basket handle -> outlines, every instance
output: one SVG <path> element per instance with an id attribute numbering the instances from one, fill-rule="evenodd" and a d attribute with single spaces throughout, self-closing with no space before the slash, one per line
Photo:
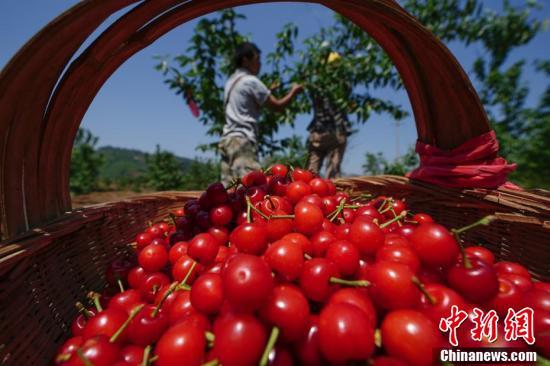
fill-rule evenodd
<path id="1" fill-rule="evenodd" d="M 123 62 L 173 28 L 199 16 L 228 7 L 271 1 L 261 0 L 205 0 L 182 3 L 176 0 L 157 0 L 153 2 L 143 2 L 123 15 L 97 38 L 83 53 L 70 64 L 71 59 L 88 36 L 109 16 L 138 0 L 116 0 L 106 1 L 86 0 L 71 8 L 49 24 L 26 44 L 11 60 L 0 75 L 0 129 L 1 173 L 0 182 L 2 239 L 30 229 L 62 215 L 71 209 L 69 186 L 69 168 L 73 141 L 84 114 L 102 85 Z M 471 138 L 490 131 L 485 112 L 473 87 L 459 64 L 444 45 L 393 0 L 321 0 L 306 2 L 320 3 L 347 17 L 371 35 L 382 46 L 392 59 L 401 75 L 412 105 L 420 141 L 445 149 L 454 148 Z"/>

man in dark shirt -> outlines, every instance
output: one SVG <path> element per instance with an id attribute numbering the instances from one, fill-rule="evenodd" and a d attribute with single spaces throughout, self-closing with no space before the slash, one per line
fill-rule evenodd
<path id="1" fill-rule="evenodd" d="M 327 178 L 334 178 L 341 175 L 341 166 L 347 143 L 347 138 L 352 132 L 352 127 L 345 112 L 336 106 L 331 100 L 329 96 L 319 91 L 314 91 L 311 96 L 314 112 L 313 118 L 307 129 L 310 133 L 308 141 L 308 160 L 307 169 L 319 174 L 325 158 L 327 162 L 326 174 Z"/>

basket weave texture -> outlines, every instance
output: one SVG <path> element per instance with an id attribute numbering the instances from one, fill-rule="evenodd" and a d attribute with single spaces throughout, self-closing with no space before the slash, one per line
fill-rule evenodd
<path id="1" fill-rule="evenodd" d="M 1 279 L 0 302 L 3 308 L 0 314 L 0 345 L 0 365 L 45 365 L 52 359 L 56 350 L 69 334 L 70 325 L 76 314 L 75 301 L 81 301 L 89 290 L 101 291 L 105 283 L 105 270 L 110 261 L 129 255 L 129 245 L 148 220 L 155 222 L 165 219 L 170 210 L 181 207 L 186 200 L 200 196 L 198 192 L 165 192 L 112 203 L 91 206 L 75 211 L 50 224 L 3 243 L 0 249 L 0 271 Z M 366 193 L 404 198 L 413 212 L 427 212 L 448 228 L 462 227 L 488 214 L 494 214 L 498 217 L 490 226 L 477 228 L 463 235 L 465 240 L 482 244 L 493 251 L 498 259 L 516 261 L 525 265 L 536 279 L 550 281 L 550 196 L 505 190 L 490 191 L 480 189 L 462 190 L 446 189 L 394 176 L 344 178 L 336 182 L 340 189 L 348 190 L 353 194 Z"/>

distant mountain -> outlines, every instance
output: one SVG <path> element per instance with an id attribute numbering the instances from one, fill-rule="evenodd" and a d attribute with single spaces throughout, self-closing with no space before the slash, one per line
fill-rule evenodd
<path id="1" fill-rule="evenodd" d="M 133 178 L 145 174 L 147 168 L 146 167 L 145 157 L 146 153 L 142 151 L 134 149 L 128 149 L 109 146 L 105 146 L 97 149 L 104 157 L 104 163 L 100 170 L 100 179 L 103 180 L 107 179 L 113 181 L 117 181 L 121 179 Z M 193 160 L 186 158 L 175 156 L 185 171 L 190 166 Z"/>

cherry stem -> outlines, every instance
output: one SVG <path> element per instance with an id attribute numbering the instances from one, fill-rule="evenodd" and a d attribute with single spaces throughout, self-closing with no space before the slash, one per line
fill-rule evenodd
<path id="1" fill-rule="evenodd" d="M 458 233 L 452 231 L 460 251 L 464 266 L 464 268 L 468 269 L 472 269 L 472 264 L 465 251 L 465 249 L 462 243 L 462 241 Z"/>
<path id="2" fill-rule="evenodd" d="M 362 199 L 367 199 L 372 197 L 372 195 L 370 194 L 362 194 L 350 200 L 350 202 L 354 202 L 358 201 Z"/>
<path id="3" fill-rule="evenodd" d="M 194 270 L 197 264 L 197 262 L 193 261 L 193 263 L 187 273 L 185 277 L 178 286 L 178 289 L 183 289 L 185 290 L 190 289 L 188 285 L 187 284 L 186 285 L 187 281 Z"/>
<path id="4" fill-rule="evenodd" d="M 391 207 L 390 210 L 393 214 L 395 219 L 396 216 L 397 218 L 397 214 L 396 214 L 394 209 L 393 208 L 393 207 Z M 398 222 L 398 225 L 401 226 L 402 226 L 402 224 L 399 220 Z"/>
<path id="5" fill-rule="evenodd" d="M 56 358 L 56 363 L 60 363 L 68 361 L 71 357 L 71 355 L 70 353 L 66 353 L 64 354 L 59 354 Z"/>
<path id="6" fill-rule="evenodd" d="M 121 293 L 125 291 L 123 284 L 120 278 L 117 278 L 117 283 L 119 287 Z"/>
<path id="7" fill-rule="evenodd" d="M 388 210 L 384 207 L 390 202 L 391 202 L 391 198 L 388 198 L 383 201 L 381 205 L 378 209 L 378 212 L 381 214 L 386 212 Z"/>
<path id="8" fill-rule="evenodd" d="M 269 361 L 269 355 L 273 349 L 278 338 L 280 331 L 278 327 L 274 326 L 272 329 L 269 339 L 263 354 L 260 361 L 260 366 L 267 366 Z"/>
<path id="9" fill-rule="evenodd" d="M 205 337 L 208 342 L 210 343 L 214 343 L 215 339 L 215 335 L 211 332 L 207 331 L 205 333 Z"/>
<path id="10" fill-rule="evenodd" d="M 90 360 L 84 355 L 81 348 L 78 348 L 76 351 L 78 357 L 82 362 L 85 366 L 94 366 Z"/>
<path id="11" fill-rule="evenodd" d="M 329 214 L 329 221 L 332 222 L 335 220 L 342 211 L 344 208 L 346 204 L 346 198 L 343 198 L 340 202 L 337 208 L 333 213 Z"/>
<path id="12" fill-rule="evenodd" d="M 496 216 L 492 215 L 488 215 L 477 221 L 471 224 L 461 228 L 457 229 L 453 229 L 451 230 L 453 233 L 460 234 L 475 227 L 483 225 L 485 226 L 489 225 L 492 221 L 496 220 Z"/>
<path id="13" fill-rule="evenodd" d="M 251 202 L 250 198 L 247 196 L 246 195 L 247 209 L 251 209 L 258 214 L 263 218 L 267 220 L 269 220 L 269 217 L 264 213 L 253 205 Z M 247 215 L 249 211 L 247 211 Z"/>
<path id="14" fill-rule="evenodd" d="M 493 215 L 488 215 L 477 221 L 471 224 L 458 229 L 450 229 L 455 238 L 459 247 L 465 268 L 471 270 L 472 266 L 470 259 L 467 257 L 460 235 L 462 233 L 478 226 L 484 225 L 485 226 L 489 224 L 497 218 Z"/>
<path id="15" fill-rule="evenodd" d="M 380 225 L 379 227 L 382 229 L 388 226 L 397 221 L 398 222 L 406 216 L 406 212 L 408 211 L 402 211 L 400 215 L 396 216 L 392 219 Z"/>
<path id="16" fill-rule="evenodd" d="M 329 282 L 329 283 L 342 285 L 354 287 L 366 287 L 370 286 L 370 282 L 365 280 L 345 280 L 340 278 L 334 277 L 330 277 Z"/>
<path id="17" fill-rule="evenodd" d="M 178 284 L 177 282 L 173 282 L 170 287 L 166 292 L 153 311 L 151 317 L 154 318 L 157 316 L 161 308 L 165 301 L 175 290 L 178 286 Z"/>
<path id="18" fill-rule="evenodd" d="M 436 300 L 434 298 L 425 288 L 424 284 L 415 276 L 413 276 L 412 279 L 412 281 L 417 287 L 424 295 L 432 305 L 435 305 L 436 304 Z"/>
<path id="19" fill-rule="evenodd" d="M 219 363 L 218 359 L 214 359 L 210 361 L 201 365 L 202 366 L 215 366 L 219 365 Z"/>
<path id="20" fill-rule="evenodd" d="M 135 306 L 131 311 L 131 312 L 129 316 L 126 320 L 120 327 L 112 336 L 109 341 L 111 342 L 109 343 L 115 343 L 120 336 L 128 326 L 130 323 L 138 314 L 143 308 L 146 304 L 142 304 Z"/>
<path id="21" fill-rule="evenodd" d="M 144 352 L 142 362 L 140 366 L 148 366 L 150 361 L 151 345 L 148 345 L 144 350 Z"/>
<path id="22" fill-rule="evenodd" d="M 344 208 L 351 209 L 356 209 L 362 206 L 356 205 L 345 205 Z"/>
<path id="23" fill-rule="evenodd" d="M 247 223 L 252 223 L 251 209 L 250 200 L 248 196 L 246 197 L 247 205 L 247 212 L 246 210 L 247 216 Z"/>
<path id="24" fill-rule="evenodd" d="M 171 219 L 174 226 L 176 226 L 176 221 L 175 217 L 176 217 L 173 213 L 169 213 L 169 215 Z"/>
<path id="25" fill-rule="evenodd" d="M 78 311 L 83 314 L 83 315 L 86 319 L 90 319 L 93 315 L 90 311 L 87 310 L 81 302 L 76 302 L 75 305 Z"/>
<path id="26" fill-rule="evenodd" d="M 377 347 L 382 347 L 382 340 L 381 331 L 378 327 L 375 331 L 374 338 L 374 342 Z"/>
<path id="27" fill-rule="evenodd" d="M 228 190 L 237 186 L 241 183 L 241 179 L 240 178 L 236 178 L 238 179 L 235 179 L 231 182 L 230 183 L 227 187 L 224 188 L 227 190 Z"/>
<path id="28" fill-rule="evenodd" d="M 93 302 L 98 312 L 102 312 L 103 310 L 99 300 L 100 296 L 98 293 L 92 291 L 88 293 L 88 298 L 92 299 Z"/>
<path id="29" fill-rule="evenodd" d="M 287 215 L 273 215 L 269 216 L 269 219 L 291 219 L 295 218 L 295 215 L 290 215 L 291 214 Z"/>

